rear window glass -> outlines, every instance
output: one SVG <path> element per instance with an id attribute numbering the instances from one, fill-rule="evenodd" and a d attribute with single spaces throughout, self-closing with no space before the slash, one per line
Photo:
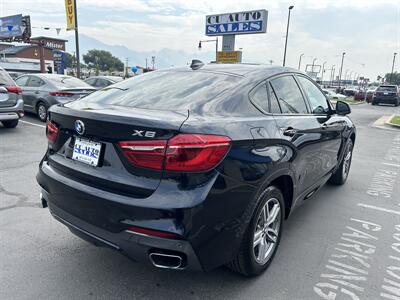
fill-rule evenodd
<path id="1" fill-rule="evenodd" d="M 394 86 L 382 86 L 378 87 L 377 91 L 383 91 L 396 92 L 397 90 L 398 89 Z"/>
<path id="2" fill-rule="evenodd" d="M 77 78 L 68 76 L 49 76 L 45 78 L 47 79 L 58 88 L 70 88 L 85 87 L 92 87 L 83 81 Z"/>
<path id="3" fill-rule="evenodd" d="M 123 81 L 112 86 L 91 94 L 82 99 L 75 102 L 95 103 L 109 105 L 114 105 L 150 109 L 166 110 L 187 109 L 199 102 L 205 103 L 212 99 L 222 92 L 235 86 L 241 78 L 236 76 L 197 71 L 157 71 L 142 75 Z"/>
<path id="4" fill-rule="evenodd" d="M 2 70 L 0 70 L 0 85 L 11 86 L 15 85 L 15 84 L 12 78 L 6 71 Z"/>

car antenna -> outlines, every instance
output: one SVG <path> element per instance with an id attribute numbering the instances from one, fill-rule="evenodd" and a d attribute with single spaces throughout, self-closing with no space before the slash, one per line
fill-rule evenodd
<path id="1" fill-rule="evenodd" d="M 193 70 L 197 70 L 204 66 L 204 64 L 201 60 L 195 59 L 193 59 L 191 63 L 190 68 Z"/>

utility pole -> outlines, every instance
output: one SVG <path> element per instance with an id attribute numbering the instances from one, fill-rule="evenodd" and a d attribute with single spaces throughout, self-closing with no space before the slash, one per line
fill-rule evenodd
<path id="1" fill-rule="evenodd" d="M 304 56 L 304 53 L 302 53 L 299 58 L 298 70 L 300 70 L 302 57 Z"/>
<path id="2" fill-rule="evenodd" d="M 76 55 L 77 69 L 76 67 L 77 73 L 77 77 L 80 78 L 80 62 L 79 43 L 78 26 L 77 9 L 77 5 L 76 0 L 74 0 L 74 5 L 75 23 L 75 35 L 76 51 Z"/>
<path id="3" fill-rule="evenodd" d="M 341 81 L 342 71 L 343 67 L 344 57 L 346 53 L 347 52 L 343 52 L 342 54 L 341 65 L 339 73 L 339 82 L 338 86 L 340 90 L 341 85 Z"/>
<path id="4" fill-rule="evenodd" d="M 288 11 L 288 15 L 287 26 L 285 42 L 284 54 L 283 61 L 283 66 L 285 66 L 286 58 L 287 45 L 289 29 L 290 17 L 291 11 L 294 7 L 292 4 L 290 7 L 289 5 Z"/>
<path id="5" fill-rule="evenodd" d="M 146 57 L 146 71 L 148 68 L 148 59 Z"/>
<path id="6" fill-rule="evenodd" d="M 153 56 L 151 58 L 152 64 L 152 68 L 154 71 L 155 67 L 155 58 L 157 57 Z"/>
<path id="7" fill-rule="evenodd" d="M 395 60 L 397 53 L 395 52 L 393 57 L 393 61 L 392 66 L 390 77 L 390 83 L 392 80 L 392 78 L 394 70 Z"/>
<path id="8" fill-rule="evenodd" d="M 128 76 L 128 71 L 129 63 L 129 59 L 127 56 L 126 61 L 126 63 L 124 75 L 124 78 L 127 78 Z"/>
<path id="9" fill-rule="evenodd" d="M 335 73 L 335 65 L 332 65 L 331 72 L 330 85 L 333 86 L 334 79 Z"/>

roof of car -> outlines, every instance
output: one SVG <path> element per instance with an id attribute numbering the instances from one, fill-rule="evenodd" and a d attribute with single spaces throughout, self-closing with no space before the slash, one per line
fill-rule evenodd
<path id="1" fill-rule="evenodd" d="M 192 71 L 205 71 L 222 73 L 239 76 L 248 77 L 258 76 L 262 74 L 266 77 L 281 73 L 288 72 L 292 72 L 303 73 L 298 70 L 291 68 L 273 65 L 259 64 L 235 63 L 237 64 L 221 64 L 212 63 L 208 64 L 204 64 L 201 68 Z M 172 68 L 167 70 L 190 70 L 190 67 L 185 67 L 183 68 Z"/>

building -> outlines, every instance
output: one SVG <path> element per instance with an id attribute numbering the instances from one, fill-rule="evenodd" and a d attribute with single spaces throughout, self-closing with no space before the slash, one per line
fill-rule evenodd
<path id="1" fill-rule="evenodd" d="M 20 44 L 16 45 L 7 43 L 0 43 L 0 66 L 11 73 L 40 73 L 40 48 L 39 44 L 43 45 L 43 58 L 46 71 L 50 73 L 64 73 L 65 65 L 65 44 L 68 40 L 40 36 L 40 37 L 31 38 L 31 44 Z"/>

